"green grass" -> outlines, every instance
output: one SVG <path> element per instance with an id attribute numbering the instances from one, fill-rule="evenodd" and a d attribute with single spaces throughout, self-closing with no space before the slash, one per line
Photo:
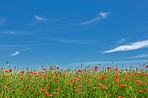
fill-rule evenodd
<path id="1" fill-rule="evenodd" d="M 144 65 L 140 66 L 137 66 L 137 70 L 136 68 L 131 68 L 126 71 L 122 67 L 122 69 L 115 68 L 118 66 L 112 66 L 104 69 L 95 67 L 91 68 L 80 69 L 78 70 L 72 71 L 70 68 L 62 71 L 60 68 L 54 67 L 49 67 L 48 69 L 44 69 L 41 71 L 34 70 L 26 71 L 29 69 L 22 71 L 14 71 L 17 69 L 13 68 L 11 72 L 10 68 L 8 69 L 1 68 L 0 75 L 0 97 L 3 98 L 47 98 L 45 97 L 57 98 L 108 98 L 148 98 L 148 70 L 141 69 L 142 66 L 146 68 L 148 67 L 148 65 Z"/>

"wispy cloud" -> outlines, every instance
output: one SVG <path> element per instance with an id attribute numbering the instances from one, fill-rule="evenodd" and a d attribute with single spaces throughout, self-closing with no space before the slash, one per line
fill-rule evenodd
<path id="1" fill-rule="evenodd" d="M 116 43 L 121 44 L 125 42 L 126 40 L 127 39 L 123 38 L 122 39 L 116 42 Z"/>
<path id="2" fill-rule="evenodd" d="M 65 39 L 50 39 L 53 40 L 58 41 L 59 42 L 73 44 L 71 43 L 84 44 L 96 45 L 98 42 L 99 41 L 91 40 L 79 40 Z"/>
<path id="3" fill-rule="evenodd" d="M 148 40 L 144 40 L 144 41 L 135 42 L 128 45 L 124 45 L 118 46 L 117 48 L 110 50 L 102 52 L 104 53 L 110 53 L 119 51 L 123 51 L 136 50 L 141 48 L 148 47 Z"/>
<path id="4" fill-rule="evenodd" d="M 18 52 L 17 50 L 16 52 L 11 54 L 10 56 L 16 56 L 20 54 L 19 50 Z"/>
<path id="5" fill-rule="evenodd" d="M 101 20 L 107 18 L 110 13 L 111 12 L 103 12 L 103 11 L 98 14 L 100 15 L 96 15 L 98 16 L 90 20 L 86 21 L 76 24 L 77 25 L 84 25 L 96 22 Z"/>
<path id="6" fill-rule="evenodd" d="M 1 32 L 0 30 L 0 34 L 4 34 L 13 35 L 27 35 L 36 31 L 28 31 L 16 30 L 2 30 Z"/>
<path id="7" fill-rule="evenodd" d="M 11 50 L 12 49 L 16 48 L 17 47 L 22 47 L 24 45 L 0 45 L 0 51 L 7 51 L 7 52 Z"/>
<path id="8" fill-rule="evenodd" d="M 0 45 L 0 48 L 4 48 L 15 47 L 19 47 L 24 45 Z"/>
<path id="9" fill-rule="evenodd" d="M 24 51 L 32 49 L 30 48 L 23 48 L 25 49 L 21 49 L 20 51 Z"/>
<path id="10" fill-rule="evenodd" d="M 130 57 L 128 58 L 141 58 L 148 57 L 148 54 L 143 54 L 139 55 Z"/>
<path id="11" fill-rule="evenodd" d="M 139 28 L 135 28 L 136 31 L 141 32 L 147 32 L 148 31 L 148 27 L 141 27 Z"/>
<path id="12" fill-rule="evenodd" d="M 42 17 L 36 15 L 33 17 L 37 20 L 42 21 L 49 20 L 46 18 Z"/>
<path id="13" fill-rule="evenodd" d="M 7 30 L 3 31 L 0 31 L 1 34 L 17 34 L 15 31 Z"/>
<path id="14" fill-rule="evenodd" d="M 10 57 L 11 56 L 16 56 L 20 54 L 20 51 L 26 51 L 32 49 L 30 48 L 25 48 L 18 51 L 13 52 L 15 53 L 11 53 Z"/>
<path id="15" fill-rule="evenodd" d="M 6 22 L 6 18 L 4 17 L 0 17 L 0 26 L 1 26 Z"/>

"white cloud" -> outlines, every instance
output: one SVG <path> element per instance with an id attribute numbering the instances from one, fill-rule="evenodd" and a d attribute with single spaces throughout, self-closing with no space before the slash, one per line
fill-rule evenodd
<path id="1" fill-rule="evenodd" d="M 102 18 L 106 18 L 108 16 L 109 12 L 102 12 L 104 11 L 100 12 L 100 16 L 102 16 Z"/>
<path id="2" fill-rule="evenodd" d="M 0 26 L 1 26 L 6 22 L 6 18 L 4 17 L 0 17 Z"/>
<path id="3" fill-rule="evenodd" d="M 148 57 L 148 54 L 143 54 L 139 55 L 130 57 L 128 58 L 139 58 Z"/>
<path id="4" fill-rule="evenodd" d="M 102 53 L 110 53 L 119 51 L 123 51 L 136 50 L 141 48 L 148 47 L 148 40 L 144 40 L 144 41 L 135 42 L 128 45 L 123 45 L 111 50 L 105 51 Z"/>
<path id="5" fill-rule="evenodd" d="M 49 20 L 46 18 L 40 17 L 36 15 L 33 17 L 37 20 L 42 21 Z"/>
<path id="6" fill-rule="evenodd" d="M 111 13 L 109 12 L 103 12 L 103 11 L 98 14 L 100 15 L 96 15 L 98 16 L 90 20 L 79 23 L 76 25 L 84 25 L 96 22 L 108 17 L 108 15 Z"/>
<path id="7" fill-rule="evenodd" d="M 10 56 L 15 56 L 19 55 L 19 53 L 21 52 L 17 51 L 16 52 L 11 54 Z"/>
<path id="8" fill-rule="evenodd" d="M 12 52 L 10 56 L 16 56 L 20 54 L 20 52 L 19 51 L 15 51 L 13 54 Z M 25 48 L 23 49 L 19 50 L 21 51 L 26 51 L 32 49 L 30 48 Z"/>

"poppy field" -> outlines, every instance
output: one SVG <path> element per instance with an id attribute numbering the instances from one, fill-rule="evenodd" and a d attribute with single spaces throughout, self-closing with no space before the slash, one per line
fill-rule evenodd
<path id="1" fill-rule="evenodd" d="M 24 70 L 19 71 L 16 67 L 12 69 L 10 68 L 1 68 L 0 71 L 0 97 L 3 98 L 45 98 L 49 97 L 54 98 L 104 98 L 148 98 L 148 65 L 144 64 L 140 64 L 135 67 L 127 68 L 118 68 L 116 64 L 115 66 L 101 67 L 100 65 L 91 67 L 87 66 L 88 67 L 82 69 L 80 68 L 76 70 L 71 70 L 71 68 L 67 69 L 62 69 L 59 67 L 55 66 L 51 66 L 47 68 L 42 68 L 42 70 L 33 70 L 28 68 Z"/>

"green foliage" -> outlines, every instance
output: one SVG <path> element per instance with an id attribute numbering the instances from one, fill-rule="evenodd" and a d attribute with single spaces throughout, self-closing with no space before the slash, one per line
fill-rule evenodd
<path id="1" fill-rule="evenodd" d="M 47 69 L 45 69 L 42 65 L 42 71 L 40 71 L 36 69 L 33 70 L 31 67 L 30 71 L 28 66 L 26 70 L 23 68 L 24 71 L 15 71 L 16 67 L 13 68 L 15 69 L 10 70 L 11 68 L 9 67 L 5 69 L 6 68 L 1 68 L 0 71 L 0 82 L 1 80 L 0 87 L 0 97 L 3 98 L 7 97 L 10 98 L 21 98 L 19 97 L 28 98 L 44 98 L 48 97 L 57 98 L 66 98 L 64 97 L 73 98 L 121 98 L 119 97 L 126 98 L 148 98 L 148 71 L 146 68 L 145 73 L 143 67 L 147 66 L 148 65 L 144 65 L 139 67 L 134 68 L 132 67 L 126 71 L 124 70 L 122 65 L 122 69 L 117 69 L 117 65 L 110 67 L 112 68 L 108 67 L 107 68 L 103 67 L 101 67 L 100 63 L 97 68 L 95 65 L 91 68 L 90 69 L 90 65 L 83 69 L 81 64 L 81 69 L 77 70 L 75 68 L 74 72 L 70 67 L 66 70 L 62 70 L 58 68 L 60 67 L 55 66 L 51 66 Z M 96 67 L 97 70 L 94 70 L 95 68 Z M 18 66 L 19 68 L 19 63 Z"/>

